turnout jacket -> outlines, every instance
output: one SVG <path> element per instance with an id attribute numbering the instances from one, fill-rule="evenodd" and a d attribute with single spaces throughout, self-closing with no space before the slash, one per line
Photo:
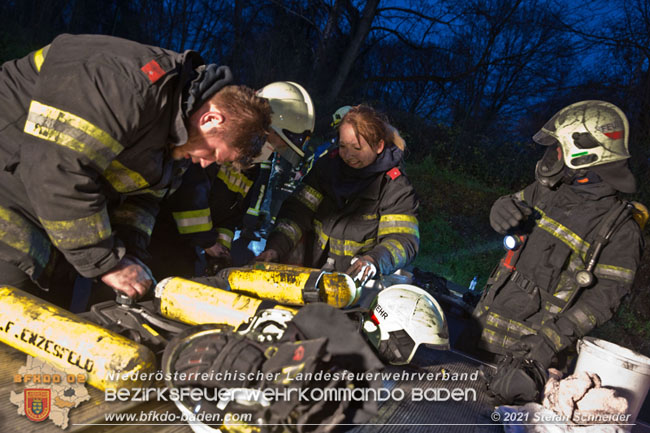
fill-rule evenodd
<path id="1" fill-rule="evenodd" d="M 474 313 L 482 328 L 480 345 L 491 352 L 503 353 L 522 337 L 531 334 L 539 334 L 556 353 L 572 345 L 591 330 L 609 320 L 618 308 L 622 297 L 630 291 L 640 261 L 644 241 L 639 225 L 630 217 L 619 226 L 600 254 L 594 274 L 595 282 L 589 287 L 579 289 L 575 280 L 576 271 L 586 268 L 585 259 L 590 248 L 595 241 L 601 221 L 613 207 L 621 203 L 614 189 L 604 182 L 582 185 L 562 185 L 556 190 L 550 190 L 536 182 L 516 194 L 499 198 L 524 202 L 535 209 L 536 222 L 517 258 L 516 253 L 508 252 L 488 281 L 487 287 Z"/>
<path id="2" fill-rule="evenodd" d="M 190 51 L 182 54 L 113 37 L 94 35 L 60 35 L 49 45 L 23 58 L 3 63 L 0 75 L 0 191 L 0 258 L 16 265 L 44 288 L 48 273 L 59 251 L 85 277 L 96 277 L 112 269 L 126 252 L 143 257 L 158 209 L 158 202 L 169 190 L 177 187 L 188 161 L 172 161 L 171 147 L 188 141 L 181 105 L 183 87 L 193 78 L 194 68 L 204 63 L 199 55 Z"/>
<path id="3" fill-rule="evenodd" d="M 231 164 L 213 165 L 203 168 L 198 164 L 192 164 L 183 176 L 183 183 L 163 204 L 161 218 L 174 220 L 177 236 L 189 245 L 207 248 L 218 242 L 230 250 L 235 229 L 241 226 L 245 215 L 250 214 L 257 218 L 265 190 L 262 185 L 266 186 L 270 169 L 270 162 L 266 161 L 243 171 L 238 170 Z M 165 236 L 175 236 L 174 233 L 165 232 Z"/>
<path id="4" fill-rule="evenodd" d="M 417 218 L 418 201 L 409 180 L 397 167 L 377 174 L 367 188 L 351 197 L 340 207 L 337 203 L 331 180 L 337 173 L 336 164 L 343 164 L 336 150 L 318 160 L 292 196 L 285 201 L 278 215 L 277 224 L 267 242 L 266 249 L 275 249 L 283 259 L 304 237 L 306 243 L 305 266 L 321 268 L 329 258 L 333 260 L 335 270 L 344 272 L 350 265 L 353 256 L 367 255 L 373 258 L 381 274 L 389 274 L 409 264 L 416 256 L 419 246 L 419 230 Z"/>

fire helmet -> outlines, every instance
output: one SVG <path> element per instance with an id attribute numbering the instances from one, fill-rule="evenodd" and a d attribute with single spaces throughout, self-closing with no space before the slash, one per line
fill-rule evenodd
<path id="1" fill-rule="evenodd" d="M 282 149 L 275 149 L 286 159 L 294 165 L 298 164 L 304 156 L 303 146 L 313 131 L 315 124 L 315 115 L 313 102 L 307 91 L 300 85 L 294 82 L 286 81 L 279 81 L 267 85 L 257 91 L 257 96 L 265 98 L 269 101 L 272 111 L 272 118 L 271 127 L 289 147 Z M 266 158 L 271 153 L 267 150 L 273 150 L 273 146 L 267 141 L 264 146 L 266 150 Z"/>
<path id="2" fill-rule="evenodd" d="M 604 101 L 594 100 L 586 100 L 569 105 L 558 112 L 532 137 L 534 141 L 545 146 L 552 146 L 559 144 L 563 161 L 566 166 L 576 170 L 631 158 L 628 148 L 629 124 L 624 112 L 613 104 Z"/>
<path id="3" fill-rule="evenodd" d="M 333 113 L 332 117 L 332 121 L 330 125 L 332 127 L 338 127 L 341 122 L 343 118 L 352 108 L 352 106 L 346 105 L 339 108 Z"/>
<path id="4" fill-rule="evenodd" d="M 430 345 L 437 349 L 449 350 L 449 336 L 446 318 L 439 304 L 429 293 L 418 287 L 407 284 L 397 284 L 381 291 L 373 301 L 370 307 L 370 312 L 363 325 L 364 331 L 369 340 L 377 350 L 381 359 L 395 365 L 409 364 L 421 343 Z"/>

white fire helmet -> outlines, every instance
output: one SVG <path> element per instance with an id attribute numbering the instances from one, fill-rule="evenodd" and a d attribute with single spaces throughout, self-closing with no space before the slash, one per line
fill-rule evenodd
<path id="1" fill-rule="evenodd" d="M 315 118 L 314 105 L 308 92 L 300 85 L 294 82 L 286 81 L 279 81 L 267 85 L 257 91 L 257 96 L 267 99 L 272 109 L 271 128 L 286 143 L 287 147 L 280 149 L 275 148 L 267 140 L 261 154 L 255 161 L 265 160 L 275 149 L 282 156 L 294 165 L 298 164 L 304 156 L 303 147 L 313 131 L 315 124 Z"/>
<path id="2" fill-rule="evenodd" d="M 340 124 L 343 118 L 352 108 L 352 106 L 346 105 L 337 109 L 332 116 L 332 121 L 330 125 L 330 126 L 334 127 L 338 127 Z"/>
<path id="3" fill-rule="evenodd" d="M 532 137 L 534 141 L 545 146 L 552 146 L 558 143 L 562 149 L 564 164 L 573 169 L 580 169 L 622 160 L 629 158 L 628 144 L 629 128 L 628 121 L 624 113 L 616 106 L 608 102 L 595 100 L 586 100 L 569 105 L 558 112 Z"/>
<path id="4" fill-rule="evenodd" d="M 436 349 L 449 350 L 449 336 L 446 318 L 439 304 L 429 293 L 418 287 L 407 284 L 397 284 L 381 291 L 373 301 L 370 307 L 370 312 L 364 323 L 364 331 L 369 340 L 376 347 L 381 359 L 394 365 L 408 364 L 413 358 L 420 344 L 429 345 Z"/>

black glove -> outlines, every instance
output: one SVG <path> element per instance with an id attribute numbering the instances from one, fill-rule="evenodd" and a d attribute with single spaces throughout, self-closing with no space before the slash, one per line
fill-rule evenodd
<path id="1" fill-rule="evenodd" d="M 538 362 L 509 355 L 502 361 L 498 364 L 496 372 L 492 375 L 486 375 L 485 378 L 488 392 L 497 404 L 513 404 L 518 405 L 538 401 L 547 379 L 547 372 Z"/>
<path id="2" fill-rule="evenodd" d="M 536 334 L 538 335 L 528 335 L 521 338 L 520 342 L 514 345 L 511 349 L 513 353 L 524 358 L 536 361 L 545 369 L 550 366 L 556 353 L 547 341 L 542 335 Z"/>
<path id="3" fill-rule="evenodd" d="M 490 212 L 490 226 L 496 231 L 501 234 L 506 234 L 507 231 L 520 225 L 523 220 L 532 213 L 532 208 L 525 206 L 518 206 L 514 200 L 509 196 L 505 196 L 498 199 L 493 205 Z"/>

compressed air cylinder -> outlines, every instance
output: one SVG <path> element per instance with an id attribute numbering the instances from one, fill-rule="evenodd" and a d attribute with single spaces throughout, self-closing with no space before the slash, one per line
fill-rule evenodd
<path id="1" fill-rule="evenodd" d="M 79 317 L 67 311 L 16 288 L 0 285 L 0 341 L 67 372 L 74 370 L 74 374 L 84 374 L 87 378 L 87 383 L 99 389 L 143 387 L 147 385 L 149 374 L 155 372 L 155 355 L 146 347 Z"/>
<path id="2" fill-rule="evenodd" d="M 178 277 L 170 277 L 159 282 L 155 289 L 156 305 L 161 315 L 170 319 L 193 325 L 211 323 L 228 325 L 236 328 L 258 312 L 263 301 L 258 299 Z M 278 306 L 277 308 L 292 310 Z"/>
<path id="3" fill-rule="evenodd" d="M 307 268 L 297 266 L 258 262 L 251 267 L 231 268 L 222 270 L 219 275 L 228 281 L 231 290 L 237 292 L 290 305 L 305 305 L 303 292 L 310 279 L 320 275 L 317 284 L 319 300 L 337 308 L 344 308 L 354 304 L 360 296 L 360 290 L 349 275 L 338 272 L 324 272 L 318 269 Z"/>

